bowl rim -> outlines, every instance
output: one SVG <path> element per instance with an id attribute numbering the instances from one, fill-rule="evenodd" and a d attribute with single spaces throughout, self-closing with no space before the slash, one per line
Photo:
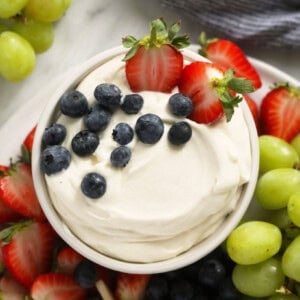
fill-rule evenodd
<path id="1" fill-rule="evenodd" d="M 41 206 L 47 219 L 57 233 L 64 241 L 78 252 L 88 259 L 98 264 L 116 271 L 139 274 L 151 274 L 165 272 L 181 268 L 195 262 L 205 256 L 212 251 L 224 241 L 230 233 L 238 224 L 244 215 L 252 199 L 258 174 L 259 162 L 259 158 L 258 137 L 255 124 L 248 106 L 243 101 L 241 105 L 249 131 L 252 159 L 250 179 L 245 185 L 240 198 L 244 201 L 239 200 L 236 208 L 213 234 L 198 244 L 178 256 L 162 261 L 147 263 L 139 263 L 122 261 L 102 254 L 90 247 L 73 234 L 62 221 L 60 217 L 51 203 L 44 178 L 44 174 L 40 170 L 39 162 L 41 147 L 41 140 L 44 129 L 49 125 L 59 98 L 64 91 L 76 87 L 85 76 L 104 63 L 117 55 L 125 54 L 127 50 L 122 46 L 118 46 L 107 50 L 96 55 L 80 65 L 72 71 L 55 90 L 44 109 L 39 119 L 36 130 L 32 153 L 32 171 L 35 190 Z M 182 52 L 185 58 L 201 61 L 206 60 L 195 52 L 184 48 Z"/>

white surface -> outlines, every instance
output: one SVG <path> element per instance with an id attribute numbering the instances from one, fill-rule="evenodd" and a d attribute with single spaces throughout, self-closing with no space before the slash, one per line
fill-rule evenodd
<path id="1" fill-rule="evenodd" d="M 186 18 L 178 12 L 162 7 L 159 0 L 153 0 L 149 1 L 143 0 L 74 0 L 66 15 L 56 25 L 55 42 L 52 48 L 44 54 L 38 56 L 36 68 L 30 77 L 19 83 L 11 83 L 0 78 L 0 127 L 21 107 L 29 105 L 30 100 L 37 94 L 48 88 L 59 76 L 99 52 L 120 44 L 123 36 L 130 34 L 140 37 L 148 30 L 149 20 L 163 16 L 169 23 L 178 19 L 182 19 L 183 32 L 189 32 L 192 41 L 196 42 L 201 29 L 196 26 L 193 20 Z M 248 54 L 275 66 L 300 80 L 300 51 L 282 50 L 262 50 L 244 49 Z M 47 97 L 38 100 L 47 103 Z M 20 130 L 23 124 L 17 124 Z"/>

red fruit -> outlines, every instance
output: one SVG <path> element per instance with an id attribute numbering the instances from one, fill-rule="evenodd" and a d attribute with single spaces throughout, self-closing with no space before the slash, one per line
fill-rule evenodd
<path id="1" fill-rule="evenodd" d="M 194 104 L 194 108 L 189 118 L 199 123 L 213 123 L 225 115 L 228 121 L 231 119 L 234 109 L 242 99 L 243 97 L 232 95 L 231 89 L 232 90 L 242 93 L 252 91 L 251 83 L 244 80 L 234 78 L 231 70 L 224 74 L 222 70 L 218 65 L 205 62 L 196 61 L 190 64 L 185 67 L 182 73 L 181 81 L 179 83 L 179 88 L 180 92 L 190 97 Z"/>
<path id="2" fill-rule="evenodd" d="M 32 148 L 34 139 L 34 137 L 36 130 L 36 126 L 31 129 L 31 130 L 25 138 L 23 142 L 23 144 L 28 151 L 31 152 L 32 152 Z"/>
<path id="3" fill-rule="evenodd" d="M 143 299 L 143 296 L 147 285 L 151 275 L 131 274 L 123 273 L 119 273 L 118 275 L 116 291 L 116 300 L 139 300 Z"/>
<path id="4" fill-rule="evenodd" d="M 26 288 L 19 284 L 14 278 L 10 277 L 6 275 L 0 278 L 0 299 L 3 300 L 22 300 L 26 299 L 24 298 L 29 295 L 29 293 Z"/>
<path id="5" fill-rule="evenodd" d="M 261 125 L 262 133 L 272 135 L 280 138 L 285 140 L 289 143 L 300 131 L 300 89 L 294 88 L 286 84 L 284 85 L 280 85 L 276 87 L 272 90 L 263 98 L 261 106 Z"/>
<path id="6" fill-rule="evenodd" d="M 36 278 L 32 285 L 31 290 L 31 298 L 34 300 L 49 300 L 47 299 L 56 300 L 84 300 L 86 295 L 86 290 L 82 288 L 76 283 L 72 277 L 66 274 L 58 273 L 47 273 L 41 275 Z"/>
<path id="7" fill-rule="evenodd" d="M 59 251 L 57 255 L 57 271 L 66 274 L 72 275 L 75 269 L 80 262 L 84 260 L 83 256 L 81 255 L 72 248 L 68 246 L 66 246 L 59 250 Z"/>
<path id="8" fill-rule="evenodd" d="M 257 128 L 258 130 L 259 122 L 259 111 L 257 103 L 248 95 L 244 95 L 244 98 L 250 110 L 252 115 Z"/>
<path id="9" fill-rule="evenodd" d="M 127 80 L 132 91 L 137 92 L 147 90 L 166 92 L 166 93 L 171 92 L 178 82 L 180 78 L 183 65 L 183 55 L 178 49 L 182 48 L 188 45 L 188 38 L 186 35 L 179 37 L 175 36 L 180 28 L 179 23 L 176 23 L 171 26 L 169 30 L 163 20 L 158 19 L 151 22 L 151 33 L 140 40 L 136 40 L 133 36 L 129 36 L 123 39 L 124 46 L 131 48 L 125 57 L 126 64 L 125 71 Z"/>
<path id="10" fill-rule="evenodd" d="M 260 77 L 254 66 L 250 63 L 242 49 L 238 45 L 231 41 L 222 39 L 214 39 L 206 40 L 206 37 L 203 35 L 200 39 L 200 44 L 202 48 L 199 52 L 213 62 L 221 66 L 225 70 L 232 68 L 235 72 L 235 76 L 247 79 L 252 81 L 253 85 L 256 89 L 260 88 L 262 84 Z"/>
<path id="11" fill-rule="evenodd" d="M 55 234 L 51 226 L 47 223 L 36 222 L 31 220 L 17 223 L 1 232 L 1 237 L 4 243 L 3 249 L 3 256 L 6 267 L 18 282 L 29 288 L 37 275 L 48 272 L 51 266 L 52 258 L 52 253 L 54 245 Z"/>
<path id="12" fill-rule="evenodd" d="M 0 197 L 5 205 L 18 213 L 23 216 L 40 220 L 44 220 L 45 218 L 37 198 L 34 188 L 32 177 L 31 169 L 30 165 L 24 163 L 20 163 L 15 165 L 10 168 L 8 175 L 0 178 Z"/>

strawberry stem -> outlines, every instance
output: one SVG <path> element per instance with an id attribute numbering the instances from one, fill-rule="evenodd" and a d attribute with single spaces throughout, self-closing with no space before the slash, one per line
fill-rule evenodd
<path id="1" fill-rule="evenodd" d="M 207 36 L 205 32 L 203 32 L 205 31 L 201 32 L 198 38 L 198 42 L 201 48 L 198 51 L 199 54 L 206 57 L 207 55 L 207 46 L 211 43 L 215 42 L 219 39 L 217 38 L 207 38 Z"/>
<path id="2" fill-rule="evenodd" d="M 32 224 L 33 222 L 33 220 L 26 220 L 15 223 L 11 226 L 7 227 L 0 232 L 0 238 L 2 242 L 6 244 L 10 242 L 12 238 L 15 233 Z"/>

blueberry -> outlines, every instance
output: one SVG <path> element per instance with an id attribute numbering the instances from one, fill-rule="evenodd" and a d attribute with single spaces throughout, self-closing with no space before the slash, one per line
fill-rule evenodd
<path id="1" fill-rule="evenodd" d="M 182 279 L 172 282 L 170 289 L 170 300 L 192 300 L 194 293 L 194 289 L 191 283 L 183 279 Z"/>
<path id="2" fill-rule="evenodd" d="M 87 113 L 88 109 L 88 102 L 86 98 L 81 92 L 75 90 L 71 90 L 64 93 L 59 100 L 60 109 L 62 113 L 68 116 L 73 117 L 80 117 Z"/>
<path id="3" fill-rule="evenodd" d="M 90 261 L 86 260 L 82 260 L 76 267 L 74 271 L 74 279 L 81 287 L 86 288 L 90 288 L 94 287 L 97 280 L 97 269 L 95 264 Z"/>
<path id="4" fill-rule="evenodd" d="M 94 199 L 99 198 L 105 194 L 106 190 L 106 182 L 105 178 L 101 175 L 97 173 L 93 172 L 91 172 L 84 176 L 84 177 L 81 183 L 81 189 L 84 195 L 85 195 L 90 198 Z"/>
<path id="5" fill-rule="evenodd" d="M 131 149 L 125 146 L 119 146 L 119 147 L 113 150 L 110 157 L 111 163 L 114 167 L 125 167 L 128 163 L 131 157 Z"/>
<path id="6" fill-rule="evenodd" d="M 151 277 L 149 282 L 146 288 L 145 293 L 144 300 L 162 300 L 167 298 L 168 294 L 168 283 L 166 279 L 162 276 L 158 275 L 159 276 L 155 275 L 152 277 Z"/>
<path id="7" fill-rule="evenodd" d="M 164 130 L 164 125 L 160 117 L 154 114 L 149 113 L 141 116 L 138 119 L 135 126 L 135 131 L 140 141 L 146 144 L 153 144 L 159 141 L 163 134 Z"/>
<path id="8" fill-rule="evenodd" d="M 218 294 L 216 298 L 216 300 L 236 300 L 241 299 L 241 295 L 242 296 L 238 290 L 235 287 L 231 279 L 227 277 L 226 279 L 221 282 L 218 288 Z"/>
<path id="9" fill-rule="evenodd" d="M 224 266 L 219 260 L 215 259 L 204 259 L 201 264 L 199 268 L 198 277 L 199 282 L 205 286 L 211 288 L 217 288 L 221 282 L 225 279 L 226 274 L 226 270 Z"/>
<path id="10" fill-rule="evenodd" d="M 171 96 L 168 103 L 170 110 L 174 115 L 179 116 L 185 117 L 189 115 L 192 112 L 193 108 L 193 103 L 191 99 L 187 96 L 181 93 L 176 93 Z"/>
<path id="11" fill-rule="evenodd" d="M 102 83 L 104 84 L 99 84 L 96 88 L 94 92 L 94 95 L 99 104 L 105 107 L 113 109 L 118 107 L 120 106 L 121 98 L 121 91 L 116 85 L 107 83 Z"/>
<path id="12" fill-rule="evenodd" d="M 181 145 L 187 142 L 191 138 L 192 134 L 192 130 L 190 126 L 187 122 L 183 121 L 179 122 L 177 122 L 173 124 L 169 130 L 168 134 L 168 138 L 170 142 L 174 145 Z"/>
<path id="13" fill-rule="evenodd" d="M 138 94 L 129 94 L 125 96 L 123 101 L 121 105 L 121 109 L 128 114 L 134 114 L 138 113 L 141 109 L 143 105 L 144 101 L 142 96 Z"/>
<path id="14" fill-rule="evenodd" d="M 113 130 L 113 131 L 112 135 L 114 140 L 121 145 L 126 145 L 132 141 L 134 134 L 133 129 L 126 123 L 120 123 L 116 125 L 116 126 Z"/>
<path id="15" fill-rule="evenodd" d="M 56 124 L 52 124 L 50 127 L 46 128 L 44 132 L 42 137 L 42 141 L 44 145 L 57 145 L 61 144 L 64 140 L 66 136 L 66 130 L 65 126 L 61 124 L 55 123 Z"/>
<path id="16" fill-rule="evenodd" d="M 99 139 L 98 135 L 88 130 L 83 130 L 79 132 L 73 137 L 71 144 L 72 148 L 72 150 L 79 156 L 86 156 L 91 155 L 95 151 L 99 144 Z"/>
<path id="17" fill-rule="evenodd" d="M 89 110 L 89 112 L 85 115 L 84 119 L 84 123 L 88 130 L 95 132 L 104 131 L 102 130 L 106 129 L 111 119 L 111 113 L 106 109 L 98 105 L 97 105 L 93 107 Z"/>
<path id="18" fill-rule="evenodd" d="M 40 161 L 40 167 L 42 171 L 49 175 L 57 173 L 63 170 L 63 169 L 67 169 L 69 165 L 71 160 L 71 156 L 69 151 L 65 148 L 59 145 L 52 145 L 54 146 L 49 146 L 42 151 Z"/>

